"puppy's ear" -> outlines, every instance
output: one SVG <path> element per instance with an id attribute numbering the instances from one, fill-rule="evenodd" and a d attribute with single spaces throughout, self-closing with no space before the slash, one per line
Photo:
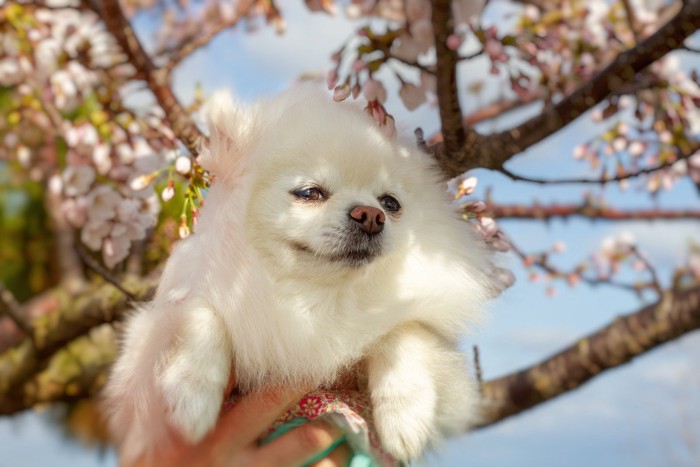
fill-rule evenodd
<path id="1" fill-rule="evenodd" d="M 208 171 L 218 177 L 233 178 L 242 171 L 242 160 L 249 144 L 255 127 L 254 109 L 235 103 L 228 91 L 218 91 L 210 97 L 205 109 L 205 119 L 210 133 L 208 147 L 202 152 L 201 165 Z"/>

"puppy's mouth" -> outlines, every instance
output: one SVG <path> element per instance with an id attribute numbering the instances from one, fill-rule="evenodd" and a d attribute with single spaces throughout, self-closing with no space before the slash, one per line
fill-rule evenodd
<path id="1" fill-rule="evenodd" d="M 380 238 L 364 238 L 354 232 L 348 234 L 344 232 L 344 235 L 339 236 L 333 235 L 328 238 L 328 247 L 323 251 L 319 251 L 308 245 L 302 242 L 294 240 L 290 242 L 291 246 L 297 251 L 301 252 L 317 258 L 321 258 L 334 263 L 341 263 L 347 266 L 354 267 L 360 267 L 370 263 L 382 253 L 381 242 Z"/>

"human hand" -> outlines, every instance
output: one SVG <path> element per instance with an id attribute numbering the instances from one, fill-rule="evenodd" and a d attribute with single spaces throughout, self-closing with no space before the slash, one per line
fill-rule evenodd
<path id="1" fill-rule="evenodd" d="M 304 396 L 302 391 L 277 390 L 243 398 L 228 412 L 221 416 L 215 428 L 201 442 L 194 446 L 178 441 L 149 461 L 137 462 L 134 467 L 156 466 L 191 467 L 201 466 L 212 467 L 279 467 L 303 465 L 305 461 L 324 451 L 343 435 L 337 427 L 323 420 L 315 420 L 307 423 L 284 434 L 263 446 L 258 446 L 257 440 L 271 424 L 295 402 Z M 343 443 L 332 451 L 328 456 L 313 464 L 314 467 L 346 467 L 351 454 L 348 444 Z"/>

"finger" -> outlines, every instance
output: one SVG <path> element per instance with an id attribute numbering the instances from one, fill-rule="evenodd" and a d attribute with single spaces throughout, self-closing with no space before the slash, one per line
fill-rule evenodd
<path id="1" fill-rule="evenodd" d="M 310 467 L 348 467 L 352 453 L 352 451 L 347 442 L 345 442 L 333 450 L 330 454 L 319 461 L 312 464 Z"/>
<path id="2" fill-rule="evenodd" d="M 253 444 L 265 430 L 296 401 L 303 397 L 305 390 L 278 390 L 270 390 L 260 394 L 251 394 L 242 399 L 227 413 L 220 418 L 220 428 L 216 431 L 221 437 L 233 439 L 238 446 Z"/>
<path id="3" fill-rule="evenodd" d="M 283 466 L 299 465 L 309 461 L 315 456 L 321 454 L 339 440 L 343 435 L 340 429 L 327 421 L 317 420 L 305 424 L 292 430 L 258 449 L 255 458 L 255 465 L 272 466 Z"/>

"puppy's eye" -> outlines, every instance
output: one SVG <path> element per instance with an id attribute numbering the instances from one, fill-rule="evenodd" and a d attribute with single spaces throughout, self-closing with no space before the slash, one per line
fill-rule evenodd
<path id="1" fill-rule="evenodd" d="M 388 211 L 392 213 L 398 212 L 402 208 L 398 200 L 392 196 L 386 195 L 379 199 L 381 205 Z"/>
<path id="2" fill-rule="evenodd" d="M 304 188 L 297 190 L 295 190 L 292 194 L 298 198 L 303 200 L 310 201 L 324 201 L 327 197 L 327 196 L 322 189 L 315 187 L 310 187 L 308 188 Z"/>

